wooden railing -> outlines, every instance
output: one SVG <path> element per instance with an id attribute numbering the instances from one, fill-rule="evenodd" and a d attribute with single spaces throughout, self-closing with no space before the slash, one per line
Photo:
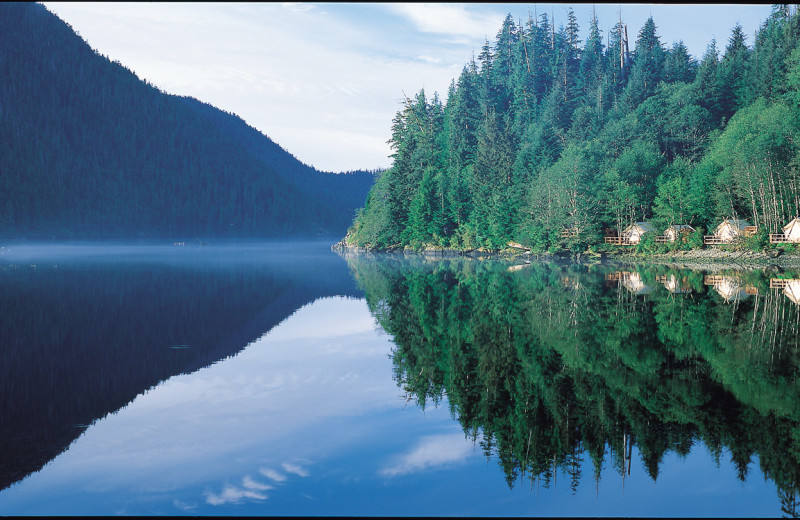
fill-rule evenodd
<path id="1" fill-rule="evenodd" d="M 722 238 L 717 236 L 718 235 L 705 235 L 704 238 L 704 244 L 709 245 L 716 245 L 728 243 L 731 241 L 726 241 Z"/>
<path id="2" fill-rule="evenodd" d="M 660 235 L 662 236 L 656 236 L 655 239 L 655 243 L 662 244 L 673 242 L 673 241 L 669 236 L 665 235 Z"/>
<path id="3" fill-rule="evenodd" d="M 615 271 L 617 272 L 607 274 L 605 278 L 606 281 L 619 281 L 630 278 L 633 272 L 625 271 Z"/>
<path id="4" fill-rule="evenodd" d="M 728 279 L 738 280 L 730 276 L 723 276 L 716 274 L 708 274 L 703 277 L 703 285 L 718 285 Z"/>
<path id="5" fill-rule="evenodd" d="M 716 235 L 704 235 L 704 244 L 709 245 L 716 245 L 730 243 L 735 241 L 743 237 L 750 237 L 755 235 L 757 231 L 757 226 L 745 226 L 742 231 L 741 235 L 736 235 L 726 240 Z"/>
<path id="6" fill-rule="evenodd" d="M 774 234 L 769 234 L 769 237 L 770 243 L 784 243 L 788 242 L 788 236 L 783 233 L 778 233 Z"/>
<path id="7" fill-rule="evenodd" d="M 773 289 L 784 289 L 790 280 L 786 279 L 781 279 L 774 278 L 770 279 L 770 288 Z"/>
<path id="8" fill-rule="evenodd" d="M 624 237 L 604 237 L 604 243 L 614 245 L 635 245 L 628 238 Z"/>

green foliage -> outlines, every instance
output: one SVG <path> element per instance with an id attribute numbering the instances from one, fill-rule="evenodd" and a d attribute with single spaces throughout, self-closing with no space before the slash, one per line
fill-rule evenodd
<path id="1" fill-rule="evenodd" d="M 762 251 L 765 247 L 769 245 L 769 234 L 766 229 L 762 227 L 753 235 L 745 238 L 745 247 L 752 250 L 757 251 Z"/>
<path id="2" fill-rule="evenodd" d="M 707 286 L 702 272 L 666 268 L 630 269 L 539 263 L 511 272 L 503 262 L 458 260 L 400 262 L 392 259 L 349 258 L 349 264 L 366 296 L 370 309 L 397 345 L 392 354 L 396 383 L 421 406 L 446 402 L 468 436 L 482 436 L 486 455 L 495 454 L 510 486 L 527 477 L 550 482 L 556 470 L 568 474 L 575 486 L 582 476 L 575 471 L 576 456 L 586 453 L 598 471 L 608 450 L 619 454 L 635 444 L 651 479 L 657 478 L 662 459 L 671 451 L 684 455 L 701 442 L 713 453 L 729 452 L 742 478 L 746 478 L 751 456 L 757 456 L 763 473 L 778 486 L 779 498 L 800 493 L 800 417 L 797 406 L 800 365 L 796 304 L 777 290 L 769 289 L 768 277 L 761 273 L 718 273 L 729 278 L 727 285 Z M 784 273 L 787 278 L 800 278 L 800 273 Z M 645 239 L 642 248 L 656 246 Z"/>
<path id="3" fill-rule="evenodd" d="M 672 223 L 712 228 L 723 218 L 740 218 L 774 233 L 800 210 L 800 134 L 800 51 L 796 51 L 800 28 L 797 16 L 779 8 L 762 26 L 750 48 L 740 26 L 735 26 L 721 56 L 713 39 L 699 64 L 680 42 L 666 50 L 651 17 L 639 31 L 632 54 L 626 51 L 624 24 L 617 24 L 608 34 L 607 45 L 595 19 L 589 20 L 588 38 L 581 48 L 577 20 L 569 10 L 566 26 L 555 32 L 547 15 L 520 25 L 507 16 L 493 43 L 487 41 L 476 60 L 467 64 L 450 88 L 446 105 L 440 106 L 420 95 L 399 113 L 393 127 L 394 177 L 385 198 L 370 197 L 368 204 L 390 204 L 389 215 L 366 210 L 361 218 L 380 218 L 400 245 L 448 244 L 452 247 L 501 249 L 509 240 L 519 241 L 537 251 L 582 250 L 600 243 L 605 229 L 621 230 L 636 221 L 653 221 L 660 232 Z M 423 135 L 424 126 L 440 129 L 437 140 Z M 417 130 L 409 121 L 410 113 L 427 122 Z M 670 249 L 653 245 L 648 250 Z"/>
<path id="4" fill-rule="evenodd" d="M 701 226 L 695 228 L 695 231 L 689 235 L 687 242 L 688 247 L 692 249 L 699 249 L 704 248 L 704 239 L 705 229 Z"/>

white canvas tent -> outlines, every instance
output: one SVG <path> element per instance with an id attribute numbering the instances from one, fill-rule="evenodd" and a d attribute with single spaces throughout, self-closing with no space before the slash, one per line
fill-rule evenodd
<path id="1" fill-rule="evenodd" d="M 737 300 L 743 300 L 749 297 L 749 296 L 745 289 L 737 278 L 729 277 L 723 277 L 719 282 L 714 284 L 714 290 L 724 298 L 726 302 L 729 302 Z"/>
<path id="2" fill-rule="evenodd" d="M 785 295 L 796 304 L 800 304 L 800 279 L 792 279 L 787 281 L 784 290 Z"/>
<path id="3" fill-rule="evenodd" d="M 675 242 L 679 236 L 691 233 L 695 231 L 693 227 L 689 225 L 673 225 L 664 230 L 664 235 L 669 242 Z"/>
<path id="4" fill-rule="evenodd" d="M 635 272 L 626 273 L 626 276 L 622 276 L 621 282 L 624 287 L 634 294 L 639 295 L 648 294 L 652 292 L 652 288 L 644 283 L 639 273 Z"/>
<path id="5" fill-rule="evenodd" d="M 654 226 L 649 222 L 636 222 L 624 229 L 621 236 L 627 243 L 636 244 L 640 242 L 644 234 L 654 231 Z"/>
<path id="6" fill-rule="evenodd" d="M 691 288 L 684 285 L 683 281 L 678 279 L 676 276 L 671 274 L 669 277 L 664 279 L 663 284 L 665 288 L 669 291 L 674 294 L 688 293 L 691 292 Z"/>
<path id="7" fill-rule="evenodd" d="M 729 219 L 724 219 L 717 227 L 714 231 L 714 236 L 721 240 L 723 242 L 730 242 L 739 237 L 744 236 L 745 228 L 752 226 L 747 220 L 741 219 L 737 220 Z"/>
<path id="8" fill-rule="evenodd" d="M 800 243 L 800 218 L 795 218 L 782 228 L 785 238 L 787 242 L 796 243 Z"/>

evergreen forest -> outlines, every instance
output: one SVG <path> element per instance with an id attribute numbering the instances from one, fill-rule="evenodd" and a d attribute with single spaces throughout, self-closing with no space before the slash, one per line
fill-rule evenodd
<path id="1" fill-rule="evenodd" d="M 744 219 L 758 227 L 761 242 L 800 213 L 800 18 L 788 5 L 776 5 L 755 35 L 746 35 L 738 24 L 725 42 L 710 41 L 702 58 L 693 57 L 681 41 L 666 45 L 652 16 L 634 35 L 621 18 L 605 35 L 591 18 L 585 42 L 579 39 L 579 22 L 570 8 L 567 23 L 556 29 L 546 13 L 516 21 L 508 14 L 493 43 L 488 41 L 451 83 L 445 100 L 422 90 L 406 100 L 391 126 L 392 166 L 377 180 L 345 239 L 349 244 L 379 250 L 398 248 L 502 249 L 512 240 L 536 251 L 559 250 L 585 251 L 634 222 L 651 221 L 659 231 L 671 225 L 692 225 L 700 234 L 711 231 L 723 218 Z"/>
<path id="2" fill-rule="evenodd" d="M 306 165 L 238 117 L 194 99 L 167 94 L 139 78 L 127 68 L 97 53 L 68 25 L 37 3 L 2 3 L 0 11 L 0 143 L 0 238 L 169 238 L 193 240 L 197 237 L 257 238 L 291 236 L 342 236 L 363 202 L 377 172 L 359 171 L 336 174 L 319 171 Z"/>

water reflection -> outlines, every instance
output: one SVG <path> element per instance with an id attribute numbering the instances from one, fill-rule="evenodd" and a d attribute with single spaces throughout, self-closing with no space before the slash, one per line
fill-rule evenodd
<path id="1" fill-rule="evenodd" d="M 248 244 L 221 247 L 65 246 L 19 246 L 6 248 L 0 262 L 0 376 L 0 490 L 38 470 L 65 449 L 93 422 L 124 406 L 141 393 L 173 375 L 191 372 L 233 355 L 307 303 L 328 295 L 360 296 L 343 260 L 330 254 L 328 243 Z"/>
<path id="2" fill-rule="evenodd" d="M 496 456 L 510 488 L 527 481 L 549 485 L 559 472 L 566 474 L 574 491 L 583 478 L 598 479 L 609 463 L 622 478 L 629 476 L 635 447 L 651 479 L 657 480 L 669 454 L 685 456 L 702 443 L 717 461 L 728 451 L 741 480 L 746 482 L 754 463 L 777 486 L 779 503 L 783 513 L 796 516 L 800 477 L 800 337 L 800 308 L 797 304 L 800 274 L 733 271 L 705 272 L 655 267 L 617 269 L 600 265 L 532 264 L 523 269 L 499 263 L 462 260 L 410 261 L 388 256 L 378 257 L 353 256 L 347 259 L 375 317 L 397 343 L 393 353 L 394 376 L 398 385 L 421 407 L 445 402 L 468 436 L 478 439 L 486 454 Z M 584 456 L 591 460 L 591 472 L 585 474 Z"/>
<path id="3" fill-rule="evenodd" d="M 786 297 L 796 304 L 800 304 L 800 279 L 771 278 L 770 281 L 770 289 L 782 289 Z"/>

